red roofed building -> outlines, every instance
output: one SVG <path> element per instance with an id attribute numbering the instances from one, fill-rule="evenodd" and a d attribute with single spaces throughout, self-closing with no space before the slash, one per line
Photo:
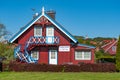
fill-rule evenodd
<path id="1" fill-rule="evenodd" d="M 118 40 L 114 40 L 114 39 L 110 41 L 109 41 L 104 45 L 101 47 L 104 51 L 105 53 L 109 53 L 111 55 L 115 55 L 116 53 L 117 41 Z"/>
<path id="2" fill-rule="evenodd" d="M 42 8 L 42 12 L 36 15 L 33 20 L 28 23 L 25 27 L 21 28 L 19 32 L 14 35 L 9 41 L 11 43 L 15 43 L 19 45 L 19 46 L 15 48 L 14 54 L 15 58 L 19 59 L 20 61 L 30 63 L 39 63 L 52 64 L 56 65 L 61 64 L 78 64 L 79 62 L 90 63 L 94 63 L 94 47 L 86 45 L 85 45 L 78 43 L 77 39 L 76 39 L 62 26 L 55 20 L 55 12 L 51 11 L 47 12 L 44 11 L 44 8 Z"/>

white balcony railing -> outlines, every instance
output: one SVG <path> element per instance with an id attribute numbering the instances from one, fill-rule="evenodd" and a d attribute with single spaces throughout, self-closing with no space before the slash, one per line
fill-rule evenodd
<path id="1" fill-rule="evenodd" d="M 37 37 L 34 36 L 30 37 L 30 39 L 28 41 L 29 44 L 59 44 L 59 37 L 55 36 L 49 36 L 43 37 L 45 36 Z"/>

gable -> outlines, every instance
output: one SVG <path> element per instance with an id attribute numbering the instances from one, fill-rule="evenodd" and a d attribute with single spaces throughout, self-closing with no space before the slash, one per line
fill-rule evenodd
<path id="1" fill-rule="evenodd" d="M 45 13 L 43 14 L 39 14 L 36 18 L 31 21 L 21 30 L 14 35 L 9 41 L 11 43 L 15 43 L 13 42 L 19 38 L 17 37 L 19 37 L 27 30 L 34 24 L 37 22 L 39 22 L 39 19 L 42 17 L 44 17 L 48 20 L 62 32 L 75 43 L 79 42 L 70 34 L 70 33 L 57 22 Z"/>
<path id="2" fill-rule="evenodd" d="M 117 45 L 117 40 L 114 40 L 102 46 L 101 48 L 106 52 L 111 49 L 112 49 L 112 47 Z"/>

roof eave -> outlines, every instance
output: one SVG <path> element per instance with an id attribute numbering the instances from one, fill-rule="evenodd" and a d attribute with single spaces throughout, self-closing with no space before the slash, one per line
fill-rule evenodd
<path id="1" fill-rule="evenodd" d="M 12 43 L 22 34 L 31 26 L 41 17 L 44 15 L 41 14 L 39 15 L 37 16 L 39 17 L 37 17 L 28 23 L 22 31 L 19 30 L 13 37 L 12 35 L 12 38 L 8 41 L 11 43 Z"/>
<path id="2" fill-rule="evenodd" d="M 62 26 L 56 22 L 54 22 L 56 21 L 51 18 L 46 14 L 44 16 L 49 20 L 56 26 L 57 26 L 58 30 L 59 29 L 65 34 L 75 43 L 79 42 L 77 41 L 78 40 L 74 38 L 67 30 L 65 31 L 61 28 Z M 67 33 L 66 34 L 66 32 L 67 32 Z"/>
<path id="3" fill-rule="evenodd" d="M 87 47 L 91 49 L 95 49 L 97 47 L 85 45 L 86 44 L 80 44 L 79 42 L 78 46 L 82 46 Z"/>
<path id="4" fill-rule="evenodd" d="M 23 30 L 16 33 L 9 41 L 11 43 L 12 43 L 21 35 L 31 26 L 41 17 L 44 16 L 45 17 L 56 26 L 57 26 L 58 30 L 59 29 L 65 34 L 75 43 L 79 42 L 68 32 L 68 31 L 63 28 L 62 27 L 61 25 L 56 22 L 56 21 L 51 18 L 45 13 L 43 14 L 39 14 L 38 17 L 37 17 L 28 23 Z"/>

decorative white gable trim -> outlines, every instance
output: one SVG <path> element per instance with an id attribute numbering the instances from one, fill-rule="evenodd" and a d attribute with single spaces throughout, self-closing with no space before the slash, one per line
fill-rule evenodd
<path id="1" fill-rule="evenodd" d="M 28 29 L 40 18 L 43 16 L 45 17 L 54 25 L 67 36 L 75 43 L 79 42 L 69 33 L 69 32 L 58 23 L 49 16 L 44 12 L 44 6 L 42 9 L 42 14 L 39 14 L 36 18 L 31 21 L 25 26 L 23 30 L 21 30 L 12 37 L 9 41 L 11 43 L 12 43 L 20 36 Z"/>

